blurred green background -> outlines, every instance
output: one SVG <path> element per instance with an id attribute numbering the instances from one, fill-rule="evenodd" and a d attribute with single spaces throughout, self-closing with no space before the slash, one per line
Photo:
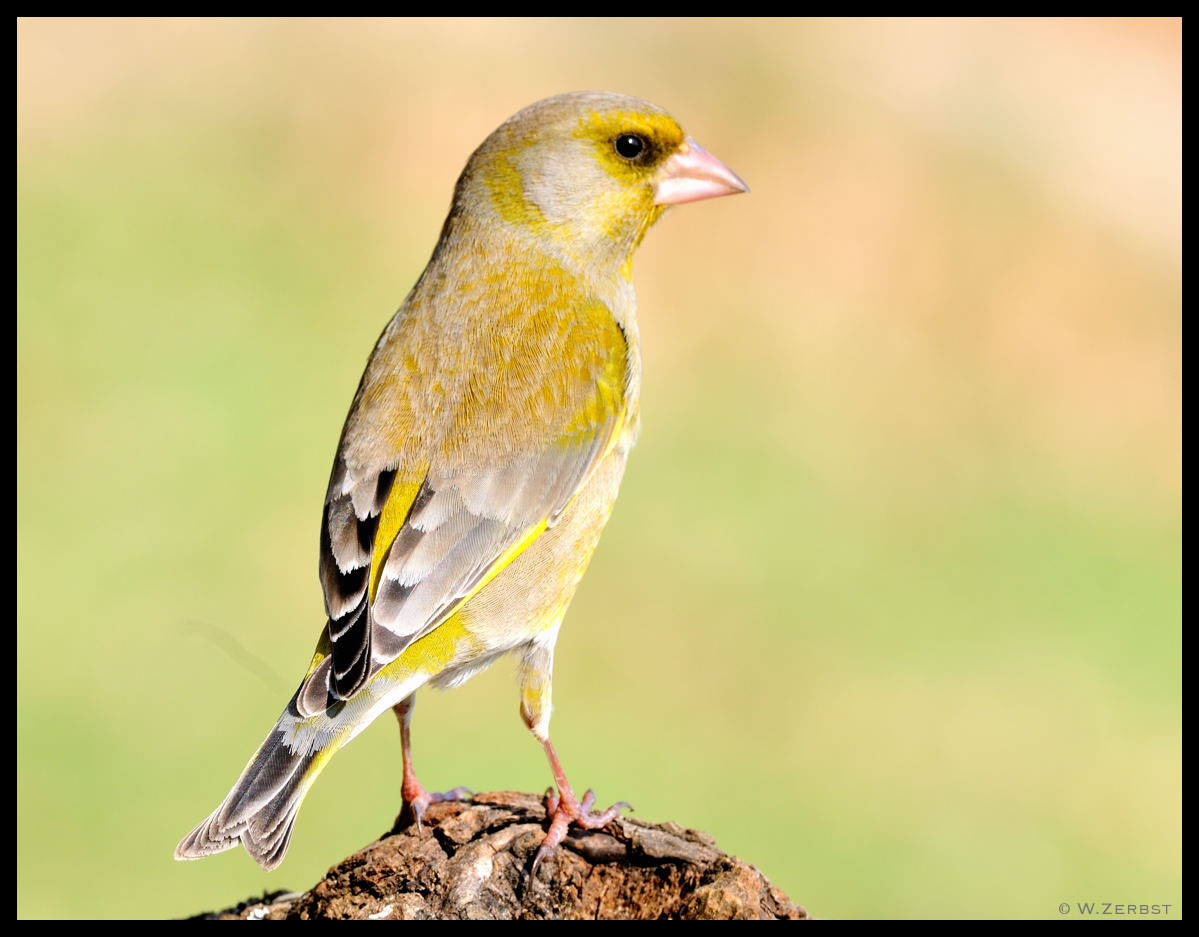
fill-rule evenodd
<path id="1" fill-rule="evenodd" d="M 293 690 L 323 624 L 316 566 L 319 508 L 341 424 L 372 342 L 426 263 L 465 157 L 506 116 L 537 98 L 579 88 L 619 89 L 660 103 L 753 186 L 752 195 L 675 210 L 649 236 L 636 263 L 645 363 L 642 435 L 611 524 L 561 634 L 555 683 L 555 740 L 575 784 L 636 804 L 638 816 L 706 829 L 820 917 L 1059 917 L 1059 902 L 1171 903 L 1180 912 L 1180 502 L 1181 22 L 1174 20 L 328 21 L 18 20 L 18 916 L 162 917 L 198 913 L 267 889 L 310 887 L 329 865 L 386 830 L 400 806 L 398 730 L 387 716 L 334 760 L 306 802 L 286 865 L 266 876 L 241 851 L 186 865 L 171 860 L 174 843 L 219 802 Z M 503 662 L 460 690 L 422 694 L 414 725 L 417 765 L 429 788 L 544 789 L 549 770 L 519 719 L 511 664 Z"/>

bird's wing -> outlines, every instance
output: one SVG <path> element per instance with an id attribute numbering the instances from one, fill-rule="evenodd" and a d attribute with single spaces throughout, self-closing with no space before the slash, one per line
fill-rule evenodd
<path id="1" fill-rule="evenodd" d="M 444 363 L 422 366 L 410 346 L 425 347 L 418 326 L 400 320 L 394 336 L 384 335 L 364 378 L 347 424 L 328 490 L 322 526 L 320 568 L 329 622 L 295 705 L 302 716 L 349 697 L 413 642 L 442 623 L 550 527 L 618 436 L 624 417 L 629 358 L 626 336 L 606 305 L 597 301 L 577 304 L 564 315 L 552 296 L 544 306 L 477 339 L 470 373 L 456 383 Z M 438 399 L 420 399 L 434 385 L 442 389 Z"/>

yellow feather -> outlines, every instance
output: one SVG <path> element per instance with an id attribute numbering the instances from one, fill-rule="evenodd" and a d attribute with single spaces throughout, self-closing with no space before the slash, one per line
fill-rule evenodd
<path id="1" fill-rule="evenodd" d="M 422 481 L 413 481 L 401 482 L 397 477 L 381 513 L 376 531 L 371 565 L 370 600 L 374 601 L 379 580 L 387 553 L 408 517 L 411 507 L 422 485 Z"/>

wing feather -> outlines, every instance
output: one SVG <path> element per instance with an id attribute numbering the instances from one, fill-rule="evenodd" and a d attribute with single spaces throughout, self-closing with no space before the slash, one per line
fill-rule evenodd
<path id="1" fill-rule="evenodd" d="M 295 702 L 302 716 L 349 697 L 410 644 L 438 626 L 493 575 L 536 539 L 567 505 L 618 432 L 622 421 L 629 348 L 622 330 L 603 303 L 590 302 L 559 321 L 550 303 L 513 341 L 492 334 L 478 367 L 456 384 L 412 371 L 420 365 L 410 348 L 422 345 L 417 318 L 399 314 L 382 338 L 356 397 L 330 480 L 322 527 L 321 576 L 328 616 L 326 656 L 319 650 Z M 363 437 L 360 414 L 368 404 L 375 409 L 405 405 L 408 409 Z M 417 389 L 444 384 L 442 398 L 421 401 Z M 390 427 L 397 433 L 389 453 L 379 451 L 378 438 Z M 407 368 L 407 380 L 394 379 Z"/>

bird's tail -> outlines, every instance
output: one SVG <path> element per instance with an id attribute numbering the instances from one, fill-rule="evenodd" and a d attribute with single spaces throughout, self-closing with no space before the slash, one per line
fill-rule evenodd
<path id="1" fill-rule="evenodd" d="M 177 859 L 198 859 L 243 844 L 250 855 L 266 870 L 277 867 L 285 854 L 301 801 L 333 750 L 329 747 L 314 751 L 296 752 L 288 746 L 284 733 L 277 726 L 259 748 L 228 795 L 212 814 L 181 841 L 174 852 Z"/>
<path id="2" fill-rule="evenodd" d="M 237 846 L 239 842 L 266 871 L 278 866 L 286 852 L 302 800 L 331 757 L 382 712 L 416 689 L 405 682 L 369 686 L 351 701 L 339 702 L 314 715 L 302 716 L 297 709 L 295 697 L 252 758 L 223 802 L 175 848 L 175 859 L 184 860 L 202 858 Z"/>

